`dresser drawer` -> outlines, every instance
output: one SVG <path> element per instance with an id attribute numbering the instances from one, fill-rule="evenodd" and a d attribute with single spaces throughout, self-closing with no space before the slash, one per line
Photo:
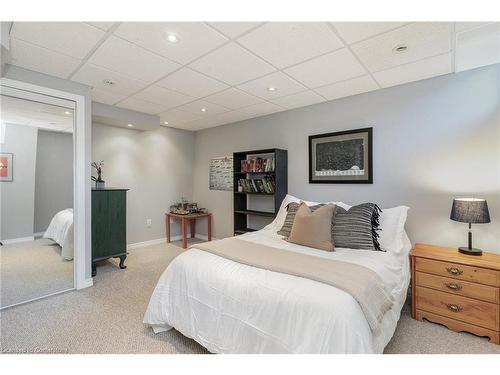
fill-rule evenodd
<path id="1" fill-rule="evenodd" d="M 415 258 L 415 270 L 421 272 L 433 274 L 466 281 L 474 282 L 497 287 L 500 286 L 500 273 L 499 271 L 463 265 L 455 263 L 438 261 L 424 258 Z"/>
<path id="2" fill-rule="evenodd" d="M 500 288 L 455 279 L 451 278 L 434 275 L 426 273 L 416 272 L 415 277 L 416 285 L 446 292 L 456 295 L 460 295 L 493 303 L 500 304 Z"/>
<path id="3" fill-rule="evenodd" d="M 499 330 L 499 305 L 464 297 L 438 291 L 423 287 L 416 286 L 416 308 L 419 309 L 473 324 L 479 326 L 497 331 Z"/>

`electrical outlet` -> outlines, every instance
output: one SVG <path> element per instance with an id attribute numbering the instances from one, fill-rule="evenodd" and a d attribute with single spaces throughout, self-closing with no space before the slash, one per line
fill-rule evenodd
<path id="1" fill-rule="evenodd" d="M 152 225 L 152 219 L 146 219 L 146 225 L 149 229 Z"/>

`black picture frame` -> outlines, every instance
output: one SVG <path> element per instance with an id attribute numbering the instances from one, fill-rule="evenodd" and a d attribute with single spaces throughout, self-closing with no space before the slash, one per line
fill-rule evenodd
<path id="1" fill-rule="evenodd" d="M 356 129 L 336 132 L 313 135 L 309 136 L 308 148 L 309 158 L 309 183 L 314 184 L 336 183 L 361 184 L 373 184 L 373 128 L 370 127 Z M 368 170 L 363 175 L 355 176 L 346 175 L 344 176 L 318 176 L 314 173 L 316 166 L 316 155 L 313 155 L 316 145 L 321 144 L 321 139 L 325 139 L 325 143 L 335 142 L 332 138 L 338 137 L 340 141 L 346 138 L 346 136 L 360 136 L 351 138 L 356 139 L 363 139 L 363 157 L 364 163 L 368 166 Z M 365 139 L 368 147 L 366 149 Z"/>

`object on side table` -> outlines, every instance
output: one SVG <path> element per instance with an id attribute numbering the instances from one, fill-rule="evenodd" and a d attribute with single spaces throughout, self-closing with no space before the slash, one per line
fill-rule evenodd
<path id="1" fill-rule="evenodd" d="M 182 247 L 187 249 L 187 223 L 190 222 L 190 234 L 193 239 L 195 236 L 196 219 L 206 217 L 208 229 L 207 234 L 207 240 L 211 242 L 211 227 L 212 213 L 196 213 L 180 214 L 169 212 L 165 213 L 166 225 L 166 229 L 167 243 L 170 243 L 171 241 L 170 223 L 171 219 L 177 219 L 181 221 L 182 239 Z"/>
<path id="2" fill-rule="evenodd" d="M 127 256 L 126 249 L 126 193 L 129 189 L 109 188 L 105 189 L 92 189 L 92 276 L 96 275 L 96 262 L 110 258 L 120 258 L 119 268 L 123 269 L 127 267 L 123 264 Z"/>
<path id="3" fill-rule="evenodd" d="M 480 257 L 472 257 L 459 253 L 455 249 L 422 244 L 416 244 L 410 254 L 411 258 L 412 302 L 412 314 L 413 318 L 421 321 L 425 319 L 432 322 L 445 325 L 450 329 L 457 332 L 465 331 L 480 336 L 488 336 L 492 343 L 500 344 L 500 254 L 486 252 Z"/>
<path id="4" fill-rule="evenodd" d="M 467 223 L 469 224 L 468 240 L 468 247 L 459 247 L 459 252 L 470 255 L 482 255 L 482 250 L 472 247 L 472 237 L 471 224 L 490 223 L 490 217 L 487 204 L 486 199 L 467 198 L 458 198 L 453 200 L 452 211 L 451 209 L 450 219 L 455 221 Z"/>
<path id="5" fill-rule="evenodd" d="M 179 215 L 199 214 L 203 214 L 207 213 L 207 209 L 205 208 L 199 208 L 197 203 L 189 203 L 186 199 L 182 198 L 180 203 L 177 203 L 169 207 L 169 212 L 172 213 Z"/>

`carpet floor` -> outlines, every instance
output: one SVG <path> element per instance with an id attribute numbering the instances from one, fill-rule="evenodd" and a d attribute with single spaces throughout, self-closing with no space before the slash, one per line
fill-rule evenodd
<path id="1" fill-rule="evenodd" d="M 163 244 L 132 250 L 127 258 L 127 270 L 120 270 L 114 260 L 103 262 L 98 266 L 93 287 L 78 291 L 73 291 L 27 304 L 0 311 L 0 350 L 4 353 L 177 353 L 208 353 L 205 349 L 194 341 L 173 330 L 155 335 L 142 324 L 143 316 L 153 290 L 160 275 L 171 260 L 183 251 L 174 243 L 169 245 Z M 385 353 L 493 353 L 500 354 L 500 346 L 489 343 L 486 339 L 463 333 L 456 333 L 436 324 L 414 321 L 409 314 L 407 307 L 403 312 L 395 334 L 386 349 Z"/>
<path id="2" fill-rule="evenodd" d="M 0 307 L 8 306 L 73 288 L 73 262 L 65 260 L 61 257 L 61 248 L 51 240 L 42 238 L 32 241 L 23 242 L 0 246 Z"/>

